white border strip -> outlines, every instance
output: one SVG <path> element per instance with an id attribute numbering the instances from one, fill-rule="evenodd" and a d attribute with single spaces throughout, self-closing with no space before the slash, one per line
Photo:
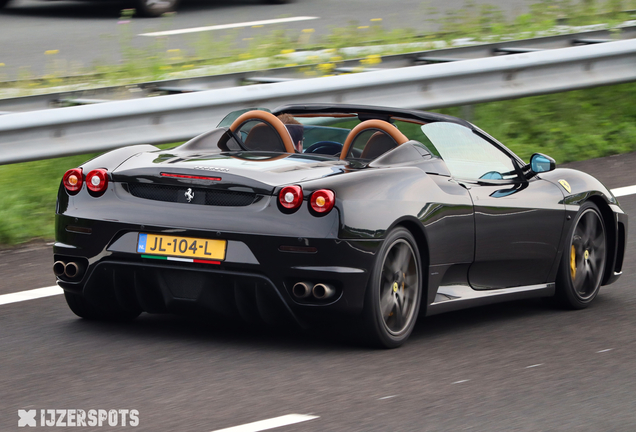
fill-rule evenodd
<path id="1" fill-rule="evenodd" d="M 52 286 L 25 291 L 0 295 L 0 305 L 8 304 L 30 300 L 63 294 L 63 290 L 58 286 Z"/>
<path id="2" fill-rule="evenodd" d="M 305 16 L 297 16 L 299 17 L 294 17 L 275 19 L 245 22 L 220 25 L 201 27 L 189 28 L 165 31 L 147 33 L 139 34 L 139 36 L 166 36 L 175 35 L 198 32 L 219 30 L 257 26 L 303 21 L 319 19 L 321 17 Z"/>
<path id="3" fill-rule="evenodd" d="M 319 418 L 319 416 L 295 414 L 290 414 L 278 417 L 246 424 L 213 431 L 214 432 L 257 432 L 289 425 L 312 420 Z"/>
<path id="4" fill-rule="evenodd" d="M 625 196 L 627 195 L 636 194 L 636 185 L 632 185 L 634 186 L 629 186 L 617 188 L 611 190 L 612 194 L 616 197 Z"/>

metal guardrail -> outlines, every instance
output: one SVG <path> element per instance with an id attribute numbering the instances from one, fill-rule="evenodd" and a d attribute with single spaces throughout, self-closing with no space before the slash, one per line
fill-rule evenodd
<path id="1" fill-rule="evenodd" d="M 256 106 L 273 106 L 289 103 L 352 103 L 426 109 L 471 104 L 627 82 L 636 80 L 636 39 L 558 49 L 528 52 L 476 59 L 376 71 L 364 73 L 210 90 L 159 97 L 101 103 L 31 112 L 13 113 L 0 116 L 0 164 L 34 160 L 67 155 L 101 151 L 132 144 L 145 143 L 156 144 L 184 140 L 210 129 L 225 115 L 232 110 Z"/>

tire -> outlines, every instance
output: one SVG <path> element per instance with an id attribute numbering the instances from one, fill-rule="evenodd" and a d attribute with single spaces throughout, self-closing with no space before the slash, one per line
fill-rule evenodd
<path id="1" fill-rule="evenodd" d="M 83 296 L 65 291 L 64 295 L 67 303 L 72 312 L 79 317 L 90 320 L 123 321 L 132 321 L 140 315 L 141 311 L 131 311 L 120 309 L 103 310 L 88 302 Z"/>
<path id="2" fill-rule="evenodd" d="M 8 5 L 8 3 L 12 0 L 0 0 L 0 9 L 1 9 Z"/>
<path id="3" fill-rule="evenodd" d="M 594 203 L 586 202 L 581 207 L 575 218 L 564 244 L 564 251 L 558 271 L 556 283 L 556 300 L 564 307 L 570 309 L 582 309 L 587 307 L 597 295 L 601 285 L 607 259 L 606 232 L 602 216 L 598 208 Z"/>
<path id="4" fill-rule="evenodd" d="M 161 17 L 164 13 L 173 12 L 177 10 L 179 4 L 179 0 L 135 0 L 135 6 L 137 15 L 144 17 Z"/>
<path id="5" fill-rule="evenodd" d="M 378 252 L 366 292 L 362 326 L 367 339 L 372 345 L 384 348 L 395 348 L 401 346 L 409 337 L 414 327 L 418 315 L 422 293 L 422 276 L 420 255 L 414 238 L 408 230 L 400 227 L 390 231 Z"/>

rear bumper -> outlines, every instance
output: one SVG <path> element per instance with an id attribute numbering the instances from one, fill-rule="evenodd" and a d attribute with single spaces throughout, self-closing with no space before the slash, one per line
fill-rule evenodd
<path id="1" fill-rule="evenodd" d="M 302 323 L 315 317 L 356 315 L 362 310 L 368 278 L 381 240 L 349 241 L 325 238 L 318 239 L 216 231 L 189 230 L 124 224 L 115 222 L 90 220 L 58 215 L 56 223 L 55 261 L 78 262 L 81 272 L 75 279 L 62 276 L 57 281 L 64 290 L 82 294 L 89 300 L 97 304 L 114 302 L 126 308 L 138 308 L 151 313 L 178 312 L 202 309 L 221 315 L 238 315 L 245 318 L 256 310 L 267 322 L 268 315 L 285 314 Z M 165 233 L 187 237 L 223 239 L 228 241 L 226 260 L 218 264 L 166 261 L 144 258 L 135 251 L 139 232 Z M 335 288 L 335 295 L 325 300 L 296 298 L 292 293 L 293 284 L 301 282 L 329 284 Z M 289 251 L 289 246 L 309 248 L 298 251 Z M 78 226 L 91 233 L 73 231 Z"/>

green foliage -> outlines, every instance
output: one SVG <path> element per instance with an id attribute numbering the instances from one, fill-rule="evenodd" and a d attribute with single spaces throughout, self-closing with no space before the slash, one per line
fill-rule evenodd
<path id="1" fill-rule="evenodd" d="M 472 122 L 499 140 L 517 154 L 527 161 L 533 153 L 540 152 L 550 155 L 559 163 L 595 158 L 636 151 L 636 107 L 633 101 L 636 97 L 636 83 L 604 87 L 476 105 Z M 453 108 L 439 111 L 448 114 L 459 116 L 461 109 Z"/>
<path id="2" fill-rule="evenodd" d="M 36 237 L 40 238 L 51 239 L 53 235 L 55 206 L 58 188 L 63 175 L 69 169 L 75 167 L 92 157 L 91 155 L 77 156 L 0 166 L 0 201 L 2 205 L 0 209 L 0 244 L 15 244 L 27 241 Z"/>

